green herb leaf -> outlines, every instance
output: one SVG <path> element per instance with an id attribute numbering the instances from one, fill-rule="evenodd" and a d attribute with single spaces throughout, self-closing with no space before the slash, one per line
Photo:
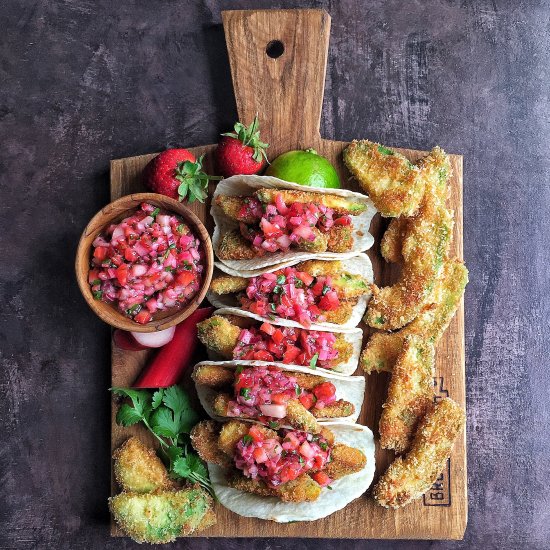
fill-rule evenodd
<path id="1" fill-rule="evenodd" d="M 102 291 L 94 291 L 93 294 L 94 299 L 99 300 L 103 299 L 102 298 Z"/>
<path id="2" fill-rule="evenodd" d="M 164 390 L 161 388 L 154 392 L 152 399 L 152 410 L 156 409 L 161 405 L 164 393 Z"/>
<path id="3" fill-rule="evenodd" d="M 181 457 L 176 459 L 172 468 L 175 473 L 181 477 L 194 481 L 198 478 L 206 479 L 208 476 L 208 472 L 206 467 L 200 458 L 195 453 L 191 453 L 184 457 Z"/>
<path id="4" fill-rule="evenodd" d="M 156 217 L 160 212 L 160 208 L 155 208 L 151 213 L 150 215 L 155 219 Z"/>
<path id="5" fill-rule="evenodd" d="M 311 359 L 309 364 L 310 368 L 315 369 L 317 368 L 317 363 L 319 355 L 317 352 Z"/>
<path id="6" fill-rule="evenodd" d="M 137 390 L 115 387 L 111 389 L 115 394 L 130 398 L 133 406 L 138 414 L 145 418 L 147 421 L 152 409 L 151 405 L 152 401 L 151 394 L 146 390 Z"/>
<path id="7" fill-rule="evenodd" d="M 243 436 L 242 440 L 244 445 L 247 445 L 253 442 L 253 438 L 249 435 L 247 434 Z"/>
<path id="8" fill-rule="evenodd" d="M 286 278 L 284 274 L 283 276 L 282 274 L 277 276 L 277 284 L 281 285 L 285 283 L 286 282 Z"/>
<path id="9" fill-rule="evenodd" d="M 250 388 L 248 388 L 244 387 L 240 389 L 240 396 L 245 397 L 243 398 L 248 399 L 250 396 Z"/>
<path id="10" fill-rule="evenodd" d="M 279 424 L 277 422 L 273 421 L 269 421 L 268 424 L 269 427 L 274 430 L 278 430 L 279 428 Z"/>
<path id="11" fill-rule="evenodd" d="M 116 419 L 117 424 L 121 425 L 125 427 L 131 426 L 143 420 L 143 416 L 137 412 L 135 408 L 131 407 L 129 404 L 123 403 L 120 407 L 117 412 Z"/>

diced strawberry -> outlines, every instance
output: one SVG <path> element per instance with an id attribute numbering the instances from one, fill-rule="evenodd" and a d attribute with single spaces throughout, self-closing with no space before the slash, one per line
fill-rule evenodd
<path id="1" fill-rule="evenodd" d="M 177 275 L 176 279 L 176 283 L 179 285 L 186 286 L 188 285 L 195 280 L 196 275 L 191 271 L 182 271 Z"/>
<path id="2" fill-rule="evenodd" d="M 124 257 L 127 261 L 132 262 L 133 262 L 138 259 L 138 255 L 133 249 L 129 248 L 126 248 L 124 252 Z"/>
<path id="3" fill-rule="evenodd" d="M 108 249 L 107 247 L 97 246 L 99 247 L 96 247 L 93 254 L 94 258 L 99 259 L 97 260 L 102 261 L 107 257 Z"/>
<path id="4" fill-rule="evenodd" d="M 152 318 L 152 314 L 148 311 L 144 309 L 137 314 L 134 318 L 135 321 L 141 324 L 145 324 L 149 322 Z"/>
<path id="5" fill-rule="evenodd" d="M 249 430 L 249 434 L 255 442 L 263 441 L 265 439 L 263 434 L 259 427 L 255 425 L 252 425 Z"/>
<path id="6" fill-rule="evenodd" d="M 312 408 L 314 404 L 315 400 L 315 399 L 314 395 L 308 392 L 301 392 L 303 393 L 299 396 L 299 400 L 302 405 L 308 410 Z"/>
<path id="7" fill-rule="evenodd" d="M 340 306 L 340 302 L 337 293 L 334 291 L 329 291 L 320 299 L 319 304 L 320 308 L 326 311 L 331 311 L 336 310 Z"/>
<path id="8" fill-rule="evenodd" d="M 256 462 L 261 464 L 262 463 L 266 462 L 269 458 L 266 451 L 261 447 L 256 447 L 253 452 L 253 455 Z"/>
<path id="9" fill-rule="evenodd" d="M 271 402 L 275 404 L 285 404 L 289 401 L 290 397 L 287 395 L 283 393 L 275 393 L 271 395 Z"/>
<path id="10" fill-rule="evenodd" d="M 118 281 L 121 286 L 125 286 L 127 284 L 128 278 L 128 268 L 127 264 L 121 264 L 116 270 L 116 277 Z"/>
<path id="11" fill-rule="evenodd" d="M 273 357 L 270 353 L 265 350 L 259 350 L 254 353 L 254 356 L 255 360 L 264 361 L 270 362 L 273 361 Z"/>
<path id="12" fill-rule="evenodd" d="M 260 330 L 264 332 L 269 335 L 273 335 L 276 330 L 274 326 L 266 322 L 265 322 L 260 326 Z"/>
<path id="13" fill-rule="evenodd" d="M 280 329 L 276 329 L 271 335 L 274 342 L 278 345 L 282 343 L 284 339 L 284 337 L 283 333 Z"/>
<path id="14" fill-rule="evenodd" d="M 300 348 L 299 348 L 295 346 L 289 346 L 283 356 L 283 363 L 288 364 L 292 363 L 300 353 Z"/>
<path id="15" fill-rule="evenodd" d="M 335 219 L 334 222 L 335 225 L 350 226 L 352 223 L 350 216 L 342 216 L 340 217 Z"/>
<path id="16" fill-rule="evenodd" d="M 314 277 L 309 274 L 305 272 L 296 271 L 296 277 L 300 279 L 304 284 L 307 288 L 310 286 L 314 279 Z"/>
<path id="17" fill-rule="evenodd" d="M 329 382 L 323 382 L 313 388 L 313 392 L 319 401 L 320 400 L 326 401 L 334 397 L 336 393 L 336 389 L 333 383 Z"/>
<path id="18" fill-rule="evenodd" d="M 312 479 L 316 482 L 322 487 L 324 487 L 330 484 L 332 480 L 331 479 L 325 472 L 321 471 L 320 471 L 311 475 Z"/>

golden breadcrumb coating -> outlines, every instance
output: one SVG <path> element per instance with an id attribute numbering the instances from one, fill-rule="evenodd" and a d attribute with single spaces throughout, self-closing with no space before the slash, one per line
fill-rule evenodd
<path id="1" fill-rule="evenodd" d="M 387 217 L 410 216 L 416 213 L 424 194 L 425 182 L 418 167 L 413 164 L 403 155 L 379 144 L 365 140 L 352 142 L 344 151 L 343 155 L 346 166 L 369 196 L 382 215 Z"/>
<path id="2" fill-rule="evenodd" d="M 353 248 L 354 239 L 352 230 L 350 226 L 334 225 L 328 230 L 327 235 L 328 240 L 327 243 L 327 250 L 334 253 L 342 253 L 351 251 Z"/>
<path id="3" fill-rule="evenodd" d="M 296 378 L 297 384 L 302 388 L 308 390 L 312 390 L 314 387 L 327 380 L 327 379 L 317 375 L 307 373 L 297 372 L 293 372 L 292 376 Z"/>
<path id="4" fill-rule="evenodd" d="M 402 348 L 405 337 L 412 335 L 417 335 L 436 346 L 454 315 L 461 301 L 468 279 L 468 270 L 460 259 L 450 259 L 445 261 L 442 274 L 436 283 L 432 297 L 433 303 L 427 306 L 418 317 L 401 330 L 391 333 L 376 333 L 372 335 L 361 355 L 360 364 L 367 374 L 384 371 L 391 372 L 396 359 Z"/>
<path id="5" fill-rule="evenodd" d="M 465 412 L 459 405 L 449 398 L 445 398 L 433 407 L 426 415 L 419 425 L 409 452 L 406 456 L 396 458 L 379 480 L 373 491 L 374 500 L 383 507 L 400 508 L 419 498 L 429 490 L 445 466 L 446 461 L 450 457 L 453 445 L 457 437 L 463 428 L 465 421 Z"/>
<path id="6" fill-rule="evenodd" d="M 324 311 L 322 312 L 325 318 L 325 322 L 329 323 L 338 324 L 345 324 L 350 318 L 353 313 L 353 308 L 356 303 L 355 301 L 341 301 L 339 306 L 336 310 L 330 311 Z"/>
<path id="7" fill-rule="evenodd" d="M 319 419 L 334 418 L 342 418 L 350 416 L 354 414 L 355 408 L 353 404 L 349 402 L 342 399 L 336 401 L 327 405 L 321 409 L 313 408 L 312 407 L 311 412 L 315 418 Z"/>
<path id="8" fill-rule="evenodd" d="M 198 384 L 206 386 L 215 389 L 220 389 L 227 386 L 231 386 L 235 378 L 235 373 L 234 369 L 217 365 L 201 365 L 195 369 L 192 375 L 192 379 Z"/>
<path id="9" fill-rule="evenodd" d="M 257 252 L 252 247 L 251 243 L 242 236 L 239 231 L 233 230 L 225 233 L 222 237 L 219 243 L 217 253 L 220 260 L 248 260 L 253 259 L 257 256 Z"/>
<path id="10" fill-rule="evenodd" d="M 434 401 L 433 379 L 435 360 L 435 352 L 433 344 L 424 341 L 417 336 L 412 335 L 405 338 L 402 351 L 398 356 L 393 370 L 388 390 L 388 395 L 383 407 L 379 424 L 380 440 L 381 448 L 392 449 L 399 453 L 405 452 L 409 447 L 414 432 L 419 422 Z"/>
<path id="11" fill-rule="evenodd" d="M 198 338 L 207 348 L 214 351 L 222 356 L 226 359 L 233 359 L 233 351 L 237 344 L 241 328 L 234 325 L 224 316 L 216 315 L 197 324 Z"/>
<path id="12" fill-rule="evenodd" d="M 215 275 L 211 281 L 210 290 L 215 293 L 220 295 L 224 295 L 241 291 L 246 289 L 248 284 L 248 279 L 242 277 L 227 275 Z"/>
<path id="13" fill-rule="evenodd" d="M 164 465 L 153 449 L 145 445 L 136 437 L 131 437 L 113 453 L 114 465 L 114 472 L 118 485 L 125 491 L 137 493 L 145 493 L 152 492 L 159 489 L 166 489 L 174 487 L 172 481 L 169 479 L 167 471 Z"/>
<path id="14" fill-rule="evenodd" d="M 424 162 L 431 178 L 426 178 L 426 192 L 418 214 L 408 220 L 402 247 L 403 267 L 400 280 L 394 285 L 375 290 L 367 310 L 365 320 L 371 327 L 386 330 L 399 329 L 416 318 L 424 307 L 428 304 L 450 246 L 454 221 L 453 212 L 446 209 L 445 204 L 447 192 L 447 178 L 450 171 L 445 168 L 449 158 L 438 148 L 437 158 Z"/>
<path id="15" fill-rule="evenodd" d="M 251 214 L 250 209 L 246 209 L 248 197 L 236 196 L 232 196 L 220 194 L 215 199 L 215 204 L 219 206 L 224 213 L 224 214 L 233 219 L 243 223 L 252 224 L 259 220 L 257 217 Z M 244 215 L 240 215 L 242 211 Z"/>
<path id="16" fill-rule="evenodd" d="M 219 437 L 221 426 L 219 423 L 212 420 L 206 420 L 200 422 L 193 427 L 190 436 L 192 446 L 204 461 L 216 464 L 224 468 L 229 467 L 231 462 L 227 454 L 222 451 L 219 446 Z"/>
<path id="17" fill-rule="evenodd" d="M 215 517 L 212 512 L 212 498 L 201 488 L 196 487 L 174 491 L 158 491 L 154 493 L 146 494 L 127 492 L 121 493 L 109 499 L 109 506 L 115 520 L 121 529 L 138 543 L 165 543 L 174 541 L 177 537 L 189 535 L 201 528 L 205 528 L 215 523 Z"/>
<path id="18" fill-rule="evenodd" d="M 276 196 L 280 194 L 286 205 L 289 206 L 294 203 L 310 203 L 321 204 L 332 209 L 337 216 L 348 215 L 358 215 L 362 213 L 366 210 L 366 204 L 349 199 L 338 195 L 308 191 L 282 189 L 264 188 L 256 191 L 255 194 L 262 203 L 267 204 L 274 203 Z"/>
<path id="19" fill-rule="evenodd" d="M 365 466 L 367 462 L 367 459 L 363 452 L 358 449 L 342 444 L 335 444 L 331 453 L 331 460 L 323 470 L 331 479 L 338 479 L 351 474 L 361 471 Z"/>
<path id="20" fill-rule="evenodd" d="M 407 226 L 407 218 L 401 217 L 399 218 L 393 218 L 390 222 L 381 240 L 380 251 L 383 258 L 390 263 L 397 263 L 403 261 L 402 252 L 403 242 Z"/>
<path id="21" fill-rule="evenodd" d="M 321 429 L 315 418 L 316 417 L 297 400 L 291 400 L 287 402 L 286 418 L 281 420 L 282 425 L 287 423 L 297 430 L 310 432 L 315 434 L 319 433 Z"/>

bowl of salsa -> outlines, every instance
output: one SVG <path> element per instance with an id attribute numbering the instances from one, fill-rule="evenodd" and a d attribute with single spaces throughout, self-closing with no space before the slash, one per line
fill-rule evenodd
<path id="1" fill-rule="evenodd" d="M 166 196 L 152 193 L 139 193 L 123 197 L 109 204 L 94 216 L 82 234 L 78 247 L 75 267 L 79 286 L 86 301 L 100 318 L 114 327 L 137 332 L 152 332 L 166 329 L 184 320 L 198 307 L 207 292 L 213 272 L 213 250 L 208 232 L 197 216 L 181 203 Z"/>

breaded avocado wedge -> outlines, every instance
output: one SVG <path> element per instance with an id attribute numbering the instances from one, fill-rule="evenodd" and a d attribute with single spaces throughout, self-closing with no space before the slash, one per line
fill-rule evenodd
<path id="1" fill-rule="evenodd" d="M 137 542 L 158 543 L 165 543 L 174 541 L 178 536 L 186 536 L 198 528 L 212 525 L 213 518 L 211 513 L 212 499 L 205 491 L 199 488 L 193 488 L 176 491 L 161 491 L 150 494 L 143 494 L 128 492 L 124 492 L 109 499 L 109 506 L 115 520 L 120 527 L 124 531 Z"/>

